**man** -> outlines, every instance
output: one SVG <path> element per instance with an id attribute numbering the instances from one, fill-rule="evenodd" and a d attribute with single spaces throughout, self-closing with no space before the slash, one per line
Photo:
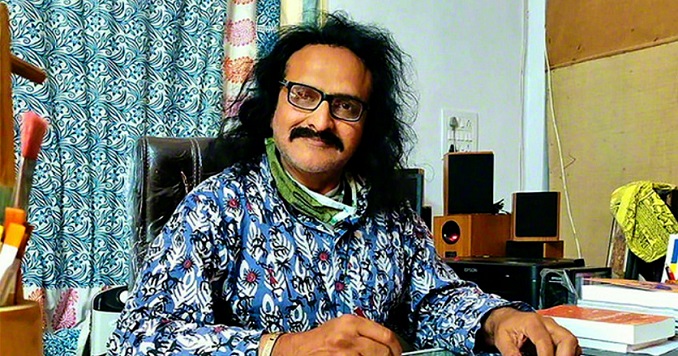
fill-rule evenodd
<path id="1" fill-rule="evenodd" d="M 236 163 L 198 186 L 181 203 L 160 234 L 149 247 L 148 259 L 108 346 L 112 354 L 315 355 L 400 355 L 404 344 L 412 343 L 415 348 L 440 347 L 461 353 L 496 349 L 506 355 L 519 355 L 530 339 L 539 355 L 573 355 L 579 352 L 575 337 L 552 321 L 539 316 L 522 303 L 512 303 L 480 291 L 474 284 L 462 281 L 436 256 L 430 234 L 421 220 L 397 194 L 393 173 L 402 163 L 408 138 L 406 105 L 413 98 L 404 80 L 405 57 L 388 34 L 376 28 L 357 24 L 341 16 L 330 16 L 324 26 L 306 25 L 285 30 L 273 50 L 258 62 L 253 73 L 254 87 L 240 106 L 236 126 L 224 134 L 223 142 L 236 157 Z"/>

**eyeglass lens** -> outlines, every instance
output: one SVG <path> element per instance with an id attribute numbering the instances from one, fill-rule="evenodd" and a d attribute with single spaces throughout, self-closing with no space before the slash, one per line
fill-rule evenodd
<path id="1" fill-rule="evenodd" d="M 288 100 L 294 105 L 306 110 L 315 110 L 320 104 L 323 97 L 323 93 L 316 89 L 305 85 L 294 83 L 289 88 Z M 340 119 L 349 120 L 358 120 L 363 110 L 362 103 L 352 98 L 344 96 L 332 96 L 328 95 L 330 106 L 330 111 L 333 116 Z"/>

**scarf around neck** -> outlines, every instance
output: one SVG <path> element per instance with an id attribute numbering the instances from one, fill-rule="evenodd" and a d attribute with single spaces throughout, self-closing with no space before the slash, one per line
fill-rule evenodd
<path id="1" fill-rule="evenodd" d="M 339 188 L 343 189 L 343 193 L 338 196 L 343 196 L 344 200 L 350 199 L 349 205 L 332 199 L 321 194 L 316 193 L 307 188 L 292 178 L 283 168 L 278 158 L 277 149 L 273 138 L 267 138 L 265 142 L 266 149 L 266 153 L 273 178 L 280 194 L 285 201 L 304 214 L 317 219 L 324 223 L 333 225 L 356 212 L 356 202 L 358 186 L 356 181 L 345 176 Z"/>

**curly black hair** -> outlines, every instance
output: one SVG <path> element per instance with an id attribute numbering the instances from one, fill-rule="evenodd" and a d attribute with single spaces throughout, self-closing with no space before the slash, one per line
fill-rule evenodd
<path id="1" fill-rule="evenodd" d="M 258 60 L 253 69 L 248 85 L 243 86 L 235 104 L 240 106 L 236 116 L 227 118 L 222 126 L 218 149 L 228 149 L 233 161 L 252 164 L 258 161 L 265 150 L 264 139 L 272 136 L 271 122 L 281 88 L 280 81 L 285 78 L 287 61 L 296 52 L 306 46 L 320 44 L 347 48 L 360 58 L 373 77 L 368 111 L 361 142 L 357 150 L 346 166 L 347 171 L 362 177 L 372 186 L 367 200 L 371 211 L 393 208 L 402 202 L 403 198 L 397 177 L 397 170 L 402 168 L 415 140 L 415 134 L 411 127 L 416 111 L 417 99 L 407 81 L 411 73 L 411 58 L 402 51 L 388 31 L 374 25 L 367 25 L 354 22 L 342 13 L 322 14 L 319 23 L 307 23 L 282 29 L 278 40 L 270 52 Z"/>

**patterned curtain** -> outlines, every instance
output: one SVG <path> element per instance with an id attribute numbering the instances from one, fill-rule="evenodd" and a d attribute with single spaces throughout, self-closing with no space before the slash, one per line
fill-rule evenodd
<path id="1" fill-rule="evenodd" d="M 225 81 L 224 86 L 226 116 L 233 116 L 237 111 L 237 106 L 232 105 L 254 64 L 257 55 L 266 54 L 277 38 L 276 34 L 280 26 L 288 25 L 306 21 L 315 21 L 317 14 L 327 10 L 327 0 L 231 0 L 229 4 L 224 51 L 226 58 L 224 62 Z"/>
<path id="2" fill-rule="evenodd" d="M 226 38 L 224 42 L 224 52 L 226 57 L 224 63 L 224 70 L 225 76 L 224 91 L 226 116 L 232 116 L 237 112 L 237 108 L 232 105 L 237 97 L 242 84 L 244 84 L 253 66 L 257 51 L 257 34 L 256 30 L 257 26 L 257 3 L 255 0 L 242 0 L 238 1 L 231 1 L 229 4 L 227 25 L 226 26 Z M 271 9 L 271 12 L 266 12 L 262 14 L 262 18 L 267 21 L 271 18 L 279 18 L 279 4 L 277 4 L 278 9 Z M 260 0 L 258 3 L 264 3 Z"/>
<path id="3" fill-rule="evenodd" d="M 29 222 L 35 227 L 22 267 L 26 297 L 41 302 L 44 312 L 45 355 L 69 355 L 81 353 L 88 334 L 91 298 L 102 289 L 128 283 L 131 230 L 129 195 L 131 159 L 137 139 L 144 135 L 183 137 L 192 136 L 212 136 L 217 133 L 224 110 L 223 102 L 242 84 L 258 53 L 265 53 L 275 40 L 280 21 L 281 0 L 7 0 L 10 11 L 13 53 L 47 71 L 49 80 L 41 86 L 19 78 L 13 80 L 13 95 L 17 129 L 21 113 L 32 109 L 51 123 L 38 159 L 29 209 Z M 309 10 L 315 12 L 323 9 L 321 0 L 314 0 L 313 5 L 303 4 Z"/>

